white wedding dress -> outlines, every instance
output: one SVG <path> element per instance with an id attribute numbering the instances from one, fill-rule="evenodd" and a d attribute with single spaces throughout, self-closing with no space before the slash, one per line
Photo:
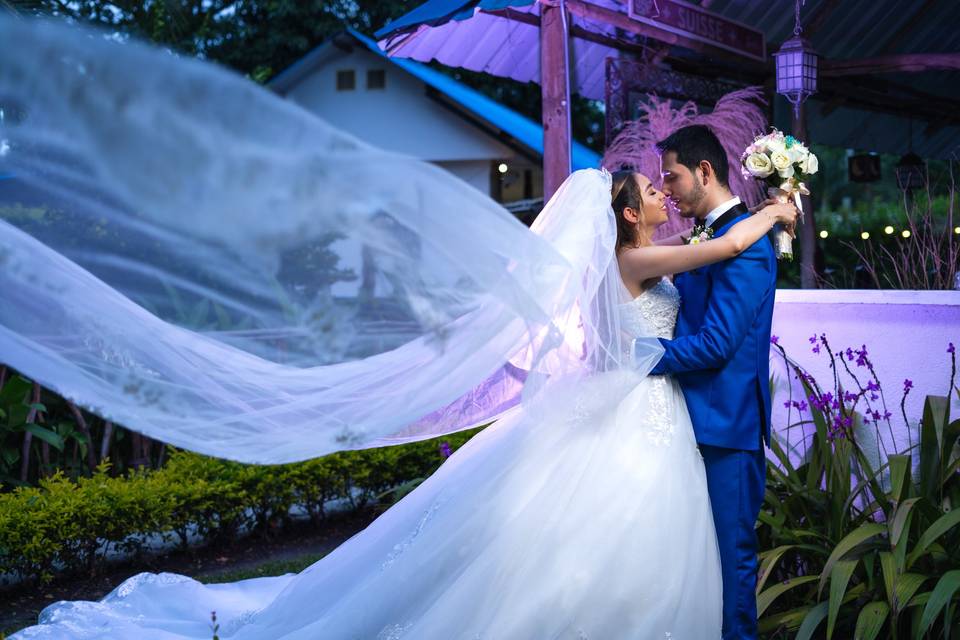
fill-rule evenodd
<path id="1" fill-rule="evenodd" d="M 16 640 L 61 638 L 210 639 L 210 612 L 216 610 L 222 639 L 419 640 L 713 640 L 721 636 L 721 572 L 705 474 L 684 400 L 677 383 L 665 375 L 642 378 L 630 370 L 598 373 L 568 389 L 558 388 L 485 429 L 449 458 L 435 474 L 369 526 L 300 574 L 206 586 L 182 575 L 142 573 L 127 580 L 100 602 L 59 602 L 45 609 L 38 624 L 13 636 Z M 624 328 L 640 324 L 662 337 L 672 337 L 679 303 L 678 291 L 666 279 L 619 309 Z"/>
<path id="2" fill-rule="evenodd" d="M 417 489 L 325 558 L 299 574 L 206 586 L 182 575 L 140 573 L 98 602 L 58 602 L 14 638 L 211 639 L 210 612 L 217 611 L 220 638 L 360 640 L 715 640 L 721 636 L 721 574 L 706 479 L 683 397 L 673 379 L 647 375 L 662 353 L 654 339 L 647 354 L 630 353 L 632 339 L 672 336 L 679 303 L 677 291 L 667 279 L 633 300 L 619 278 L 610 173 L 596 170 L 575 171 L 553 195 L 529 230 L 493 200 L 433 165 L 371 147 L 249 81 L 209 64 L 69 26 L 0 18 L 0 177 L 0 355 L 4 363 L 98 416 L 175 446 L 247 463 L 290 463 L 338 451 L 414 441 L 493 421 Z"/>

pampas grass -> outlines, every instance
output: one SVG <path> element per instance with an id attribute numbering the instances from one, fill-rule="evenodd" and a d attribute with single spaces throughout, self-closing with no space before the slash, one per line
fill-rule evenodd
<path id="1" fill-rule="evenodd" d="M 724 95 L 711 113 L 700 113 L 694 102 L 688 102 L 675 109 L 669 100 L 650 95 L 639 103 L 640 116 L 626 125 L 609 145 L 603 158 L 603 166 L 612 171 L 627 168 L 647 175 L 657 186 L 661 184 L 658 155 L 655 148 L 656 143 L 683 126 L 700 124 L 708 126 L 717 136 L 726 151 L 730 167 L 729 178 L 731 190 L 749 205 L 763 200 L 763 184 L 755 179 L 745 179 L 740 173 L 740 158 L 743 151 L 759 135 L 765 132 L 768 126 L 764 108 L 766 103 L 761 87 L 751 87 Z M 665 237 L 690 228 L 691 222 L 680 217 L 678 213 L 671 209 L 669 221 L 658 230 L 655 238 Z"/>

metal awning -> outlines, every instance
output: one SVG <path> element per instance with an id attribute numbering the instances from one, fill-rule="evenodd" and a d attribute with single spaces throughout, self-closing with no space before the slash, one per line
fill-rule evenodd
<path id="1" fill-rule="evenodd" d="M 912 150 L 926 157 L 948 158 L 960 149 L 960 2 L 954 0 L 807 0 L 801 14 L 805 33 L 822 57 L 820 91 L 807 105 L 808 137 L 822 144 L 902 155 L 911 144 L 907 132 L 913 130 Z M 745 25 L 764 33 L 768 53 L 764 62 L 654 24 L 631 25 L 631 30 L 623 29 L 627 15 L 626 3 L 613 0 L 564 0 L 570 14 L 571 64 L 571 90 L 591 99 L 605 98 L 605 62 L 608 57 L 636 57 L 663 70 L 742 85 L 759 84 L 772 88 L 773 66 L 770 54 L 793 33 L 794 0 L 703 0 L 698 6 L 734 23 Z M 541 5 L 556 5 L 560 0 L 430 0 L 377 32 L 380 44 L 390 55 L 440 63 L 518 80 L 538 82 L 540 77 L 539 26 Z"/>

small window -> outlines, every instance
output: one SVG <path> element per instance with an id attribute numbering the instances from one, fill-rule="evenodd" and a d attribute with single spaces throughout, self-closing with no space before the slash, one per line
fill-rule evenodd
<path id="1" fill-rule="evenodd" d="M 337 71 L 336 82 L 337 91 L 350 91 L 355 89 L 356 85 L 355 70 L 341 70 Z"/>
<path id="2" fill-rule="evenodd" d="M 366 85 L 368 90 L 379 90 L 385 88 L 385 70 L 381 69 L 371 69 L 367 71 L 367 83 Z"/>

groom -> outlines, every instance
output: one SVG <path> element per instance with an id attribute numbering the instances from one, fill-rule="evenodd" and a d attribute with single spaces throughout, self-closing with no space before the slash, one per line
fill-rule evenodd
<path id="1" fill-rule="evenodd" d="M 682 387 L 705 466 L 722 563 L 723 597 L 723 640 L 757 638 L 756 584 L 758 543 L 754 528 L 765 492 L 765 464 L 764 441 L 769 442 L 771 413 L 768 362 L 777 267 L 772 244 L 764 237 L 735 258 L 674 277 L 682 299 L 674 340 L 661 340 L 665 353 L 652 374 L 674 374 Z M 717 137 L 705 125 L 683 127 L 658 143 L 665 196 L 672 199 L 682 216 L 712 229 L 714 238 L 723 235 L 734 223 L 749 215 L 748 209 L 729 190 L 727 157 Z"/>

